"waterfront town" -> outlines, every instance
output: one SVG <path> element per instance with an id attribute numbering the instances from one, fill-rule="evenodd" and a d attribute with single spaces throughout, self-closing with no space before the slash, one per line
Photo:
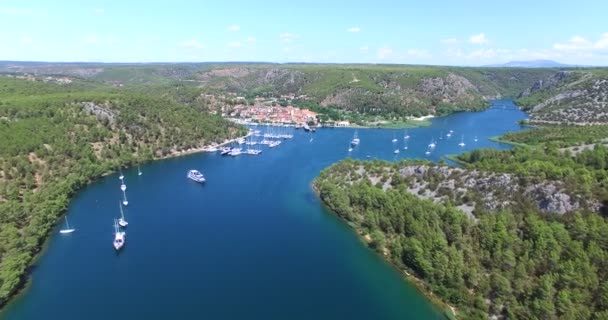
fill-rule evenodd
<path id="1" fill-rule="evenodd" d="M 289 124 L 292 125 L 317 124 L 317 113 L 314 112 L 307 109 L 302 109 L 291 106 L 284 106 L 276 105 L 268 106 L 255 104 L 251 106 L 243 105 L 235 105 L 228 116 L 231 118 L 239 118 L 242 120 L 259 123 Z"/>

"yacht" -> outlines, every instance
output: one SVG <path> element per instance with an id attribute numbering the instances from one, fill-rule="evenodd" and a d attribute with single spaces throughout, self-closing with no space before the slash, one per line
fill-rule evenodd
<path id="1" fill-rule="evenodd" d="M 192 180 L 197 182 L 202 183 L 206 181 L 202 173 L 201 173 L 197 170 L 193 170 L 195 169 L 188 171 L 187 177 Z"/>
<path id="2" fill-rule="evenodd" d="M 357 131 L 355 131 L 353 138 L 351 142 L 352 147 L 353 146 L 357 146 L 360 142 L 360 139 L 358 137 Z"/>
<path id="3" fill-rule="evenodd" d="M 113 243 L 114 248 L 118 251 L 124 246 L 126 239 L 126 234 L 124 231 L 120 231 L 118 224 L 116 219 L 114 219 L 114 223 L 115 237 Z"/>
<path id="4" fill-rule="evenodd" d="M 272 148 L 277 146 L 281 144 L 281 141 L 273 141 L 269 143 L 268 146 Z"/>
<path id="5" fill-rule="evenodd" d="M 303 127 L 304 130 L 307 131 L 311 131 L 311 128 L 307 125 L 309 124 L 304 124 Z"/>
<path id="6" fill-rule="evenodd" d="M 122 207 L 122 205 L 119 201 L 119 204 L 121 216 L 118 220 L 118 222 L 119 226 L 123 227 L 123 228 L 128 226 L 128 222 L 126 220 L 124 216 L 124 213 Z"/>
<path id="7" fill-rule="evenodd" d="M 233 147 L 229 153 L 230 156 L 237 156 L 243 153 L 242 150 L 242 148 L 237 148 L 235 147 L 234 149 Z"/>
<path id="8" fill-rule="evenodd" d="M 121 190 L 124 191 L 128 188 L 127 187 L 126 184 L 122 183 L 120 187 Z"/>
<path id="9" fill-rule="evenodd" d="M 70 228 L 69 223 L 66 215 L 65 217 L 66 227 L 65 229 L 61 229 L 60 232 L 62 234 L 66 234 L 74 232 L 75 230 L 74 228 Z"/>
<path id="10" fill-rule="evenodd" d="M 217 152 L 219 149 L 216 147 L 211 146 L 207 148 L 204 150 L 207 152 Z"/>
<path id="11" fill-rule="evenodd" d="M 352 146 L 351 148 L 350 146 L 348 149 L 348 152 L 352 152 L 353 150 Z"/>
<path id="12" fill-rule="evenodd" d="M 394 154 L 399 154 L 400 150 L 399 152 L 399 149 L 395 149 L 394 152 Z"/>
<path id="13" fill-rule="evenodd" d="M 437 147 L 436 146 L 436 142 L 435 144 L 434 140 L 431 140 L 431 142 L 428 146 L 428 147 L 433 148 Z"/>
<path id="14" fill-rule="evenodd" d="M 231 149 L 232 148 L 227 147 L 223 147 L 222 149 L 221 147 L 221 154 L 222 156 L 227 155 L 230 153 Z"/>

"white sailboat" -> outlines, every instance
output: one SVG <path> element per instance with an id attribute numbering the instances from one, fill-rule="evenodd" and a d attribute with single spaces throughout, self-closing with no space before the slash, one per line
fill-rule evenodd
<path id="1" fill-rule="evenodd" d="M 122 168 L 120 171 L 119 179 L 122 180 L 124 179 L 124 175 L 122 171 Z"/>
<path id="2" fill-rule="evenodd" d="M 395 143 L 398 141 L 395 136 L 395 134 L 393 131 L 393 137 L 392 142 Z"/>
<path id="3" fill-rule="evenodd" d="M 138 164 L 138 176 L 141 176 L 142 174 L 141 169 L 140 171 L 140 167 Z"/>
<path id="4" fill-rule="evenodd" d="M 407 150 L 408 148 L 408 140 L 405 140 L 404 143 L 404 148 L 402 149 Z"/>
<path id="5" fill-rule="evenodd" d="M 477 136 L 474 137 L 474 142 L 477 142 L 478 140 Z"/>
<path id="6" fill-rule="evenodd" d="M 114 219 L 114 223 L 115 237 L 113 243 L 114 248 L 118 251 L 124 246 L 126 239 L 126 234 L 124 231 L 120 231 L 118 224 L 116 219 Z"/>
<path id="7" fill-rule="evenodd" d="M 126 220 L 124 216 L 124 213 L 122 207 L 122 205 L 119 201 L 119 204 L 121 216 L 118 220 L 118 224 L 122 227 L 126 227 L 128 226 L 128 222 Z"/>
<path id="8" fill-rule="evenodd" d="M 65 217 L 66 227 L 65 229 L 61 229 L 60 232 L 62 234 L 66 234 L 74 232 L 75 230 L 74 228 L 70 228 L 69 223 L 66 215 Z"/>
<path id="9" fill-rule="evenodd" d="M 464 139 L 464 135 L 462 135 L 461 141 L 458 145 L 461 147 L 464 147 L 465 146 Z"/>
<path id="10" fill-rule="evenodd" d="M 394 152 L 394 154 L 399 154 L 400 150 L 399 149 L 395 149 Z"/>
<path id="11" fill-rule="evenodd" d="M 122 191 L 126 191 L 127 187 L 126 184 L 122 183 L 120 187 Z"/>
<path id="12" fill-rule="evenodd" d="M 129 202 L 128 202 L 126 194 L 126 193 L 123 189 L 123 200 L 122 202 L 124 206 L 127 206 Z"/>
<path id="13" fill-rule="evenodd" d="M 410 136 L 407 131 L 408 130 L 404 130 L 404 139 L 406 139 L 406 140 L 410 138 Z"/>
<path id="14" fill-rule="evenodd" d="M 432 139 L 429 145 L 428 146 L 428 147 L 433 148 L 437 147 L 436 146 L 436 142 L 435 144 L 434 139 Z"/>
<path id="15" fill-rule="evenodd" d="M 360 139 L 358 137 L 357 131 L 355 131 L 353 138 L 351 141 L 351 146 L 354 146 L 352 147 L 359 145 L 360 141 Z"/>

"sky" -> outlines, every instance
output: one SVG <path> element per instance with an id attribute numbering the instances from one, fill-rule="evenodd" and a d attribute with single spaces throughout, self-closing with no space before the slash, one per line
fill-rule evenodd
<path id="1" fill-rule="evenodd" d="M 503 1 L 471 0 L 448 1 L 324 0 L 259 0 L 153 1 L 125 0 L 90 1 L 84 0 L 30 0 L 26 1 L 0 0 L 0 60 L 94 62 L 183 62 L 238 61 L 346 63 L 390 63 L 476 66 L 518 60 L 550 59 L 564 63 L 583 65 L 608 65 L 608 1 L 519 0 Z"/>

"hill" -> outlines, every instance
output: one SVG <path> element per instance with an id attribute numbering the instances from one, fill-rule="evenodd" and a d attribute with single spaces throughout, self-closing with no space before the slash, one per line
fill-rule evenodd
<path id="1" fill-rule="evenodd" d="M 213 116 L 163 97 L 161 93 L 148 92 L 144 94 L 128 88 L 118 88 L 96 82 L 58 77 L 28 77 L 21 79 L 0 76 L 0 169 L 0 306 L 20 287 L 32 260 L 66 208 L 72 194 L 95 178 L 124 166 L 173 155 L 214 142 L 220 142 L 244 133 L 245 129 L 228 122 L 218 116 Z"/>
<path id="2" fill-rule="evenodd" d="M 487 68 L 444 67 L 440 66 L 380 65 L 291 64 L 205 63 L 177 64 L 85 64 L 7 63 L 0 66 L 0 72 L 12 72 L 71 76 L 118 85 L 133 86 L 147 86 L 177 84 L 197 88 L 200 94 L 212 94 L 219 100 L 230 98 L 227 93 L 245 97 L 251 102 L 256 97 L 279 98 L 283 96 L 294 96 L 289 102 L 301 106 L 324 108 L 339 111 L 341 117 L 348 118 L 349 113 L 388 118 L 399 118 L 431 114 L 442 115 L 457 111 L 480 110 L 487 106 L 486 100 L 495 97 L 514 97 L 534 83 L 555 73 L 557 69 Z"/>
<path id="3" fill-rule="evenodd" d="M 512 61 L 502 64 L 489 65 L 486 67 L 500 67 L 521 68 L 562 68 L 573 67 L 575 66 L 560 63 L 555 61 L 549 60 L 532 60 L 530 61 Z"/>
<path id="4" fill-rule="evenodd" d="M 538 123 L 561 123 L 584 124 L 603 124 L 608 123 L 608 69 L 581 69 L 579 70 L 569 70 L 561 71 L 549 77 L 539 80 L 531 87 L 525 90 L 518 96 L 517 103 L 531 114 L 531 121 Z"/>

